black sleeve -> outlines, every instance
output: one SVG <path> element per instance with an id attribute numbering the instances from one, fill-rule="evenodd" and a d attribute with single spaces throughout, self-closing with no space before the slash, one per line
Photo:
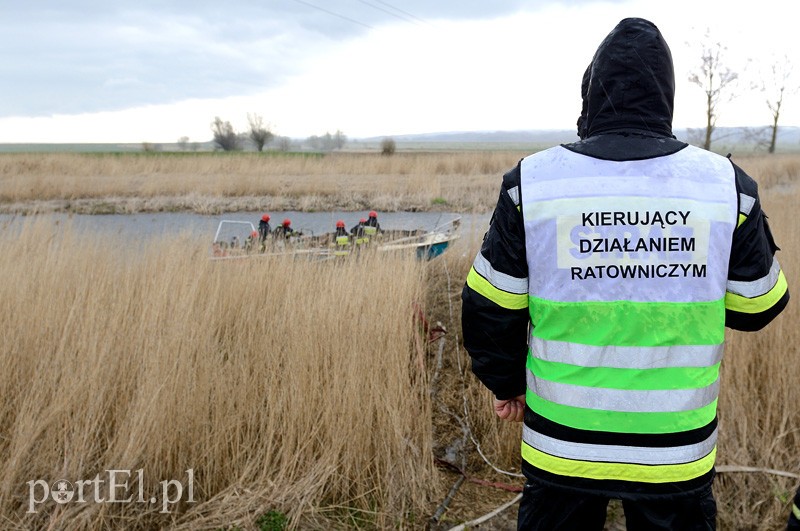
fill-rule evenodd
<path id="1" fill-rule="evenodd" d="M 472 370 L 482 383 L 492 391 L 498 399 L 508 399 L 526 393 L 525 365 L 527 353 L 529 316 L 527 305 L 527 284 L 528 268 L 526 259 L 524 226 L 520 206 L 520 170 L 518 166 L 505 175 L 496 207 L 494 211 L 480 251 L 476 257 L 462 291 L 462 327 L 465 347 L 472 359 Z"/>
<path id="2" fill-rule="evenodd" d="M 757 183 L 740 168 L 734 164 L 737 191 L 739 195 L 739 222 L 733 236 L 728 276 L 728 287 L 726 297 L 726 327 L 743 331 L 754 331 L 759 330 L 771 322 L 786 306 L 789 300 L 789 292 L 785 277 L 775 256 L 779 249 L 774 240 L 765 214 L 762 209 L 758 193 Z"/>

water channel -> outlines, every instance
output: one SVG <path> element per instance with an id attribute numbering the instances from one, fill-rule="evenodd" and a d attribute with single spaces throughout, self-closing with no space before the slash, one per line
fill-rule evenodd
<path id="1" fill-rule="evenodd" d="M 186 235 L 212 239 L 221 220 L 250 221 L 256 228 L 263 212 L 236 212 L 219 215 L 207 215 L 192 213 L 150 213 L 99 215 L 59 213 L 40 215 L 61 227 L 68 225 L 75 231 L 97 237 L 107 237 L 129 241 L 144 241 L 169 235 Z M 432 230 L 460 217 L 462 240 L 467 240 L 476 235 L 479 239 L 487 229 L 491 214 L 462 214 L 449 212 L 379 212 L 378 221 L 385 230 L 400 229 L 409 230 L 413 229 Z M 291 219 L 291 226 L 305 234 L 313 235 L 335 231 L 336 220 L 343 220 L 348 229 L 356 225 L 361 217 L 367 217 L 368 212 L 308 212 L 282 211 L 269 213 L 272 227 L 278 226 L 286 218 Z M 8 230 L 36 217 L 0 214 L 0 230 Z"/>

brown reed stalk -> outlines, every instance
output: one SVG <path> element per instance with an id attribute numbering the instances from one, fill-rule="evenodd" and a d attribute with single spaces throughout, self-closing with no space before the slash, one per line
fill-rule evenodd
<path id="1" fill-rule="evenodd" d="M 117 242 L 61 226 L 56 232 L 45 217 L 12 227 L 0 234 L 0 262 L 5 278 L 0 288 L 0 356 L 4 370 L 0 375 L 0 515 L 1 527 L 77 529 L 148 529 L 167 525 L 190 529 L 250 525 L 261 515 L 276 510 L 300 528 L 332 528 L 353 517 L 380 528 L 397 526 L 412 515 L 423 514 L 436 488 L 426 371 L 414 308 L 424 305 L 425 267 L 412 256 L 361 255 L 358 260 L 315 262 L 282 256 L 246 261 L 210 262 L 207 243 L 185 237 L 147 243 Z M 193 469 L 195 503 L 177 503 L 168 515 L 160 513 L 161 505 L 145 503 L 41 503 L 29 514 L 29 480 L 88 480 L 111 469 L 143 470 L 145 493 L 157 495 L 161 480 L 188 480 L 187 470 Z M 108 481 L 100 491 L 107 500 Z"/>

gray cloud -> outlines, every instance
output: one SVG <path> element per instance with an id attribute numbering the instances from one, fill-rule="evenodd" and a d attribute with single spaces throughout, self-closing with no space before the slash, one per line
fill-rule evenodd
<path id="1" fill-rule="evenodd" d="M 473 19 L 506 15 L 523 8 L 534 9 L 548 3 L 542 0 L 491 2 L 483 0 L 438 1 L 414 0 L 270 0 L 258 3 L 243 0 L 159 2 L 148 0 L 120 2 L 81 0 L 44 8 L 37 2 L 16 2 L 4 7 L 0 23 L 0 116 L 34 116 L 114 110 L 138 105 L 168 103 L 191 98 L 207 98 L 250 94 L 277 86 L 301 68 L 304 58 L 335 43 L 355 37 L 386 23 L 435 24 L 438 19 Z"/>

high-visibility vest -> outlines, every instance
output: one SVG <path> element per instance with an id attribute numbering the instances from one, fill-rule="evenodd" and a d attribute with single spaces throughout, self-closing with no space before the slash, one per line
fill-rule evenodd
<path id="1" fill-rule="evenodd" d="M 532 322 L 527 363 L 527 404 L 541 421 L 534 425 L 526 421 L 523 431 L 522 459 L 546 477 L 662 484 L 691 481 L 712 471 L 716 453 L 716 412 L 724 337 L 726 284 L 732 236 L 737 223 L 738 209 L 734 170 L 728 159 L 691 146 L 670 155 L 651 159 L 618 162 L 595 159 L 558 147 L 531 155 L 521 162 L 521 197 L 528 266 L 528 306 Z"/>

